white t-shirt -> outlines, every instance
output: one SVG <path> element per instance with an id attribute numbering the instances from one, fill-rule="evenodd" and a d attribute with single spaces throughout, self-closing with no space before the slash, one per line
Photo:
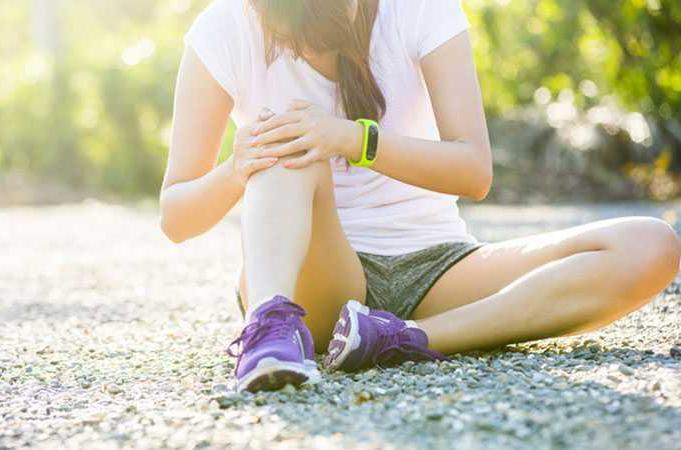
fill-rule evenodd
<path id="1" fill-rule="evenodd" d="M 258 16 L 245 0 L 214 0 L 196 19 L 185 37 L 185 44 L 194 50 L 209 72 L 233 99 L 235 104 L 232 117 L 237 126 L 254 122 L 263 106 L 277 112 L 283 112 L 292 99 L 299 98 L 316 104 L 333 114 L 343 116 L 335 84 L 315 70 L 301 58 L 296 60 L 285 52 L 268 67 L 265 58 L 265 46 Z M 331 160 L 338 213 L 344 230 L 355 251 L 387 255 L 403 254 L 448 241 L 477 242 L 467 231 L 457 207 L 457 197 L 434 192 L 406 184 L 369 169 L 351 167 L 340 156 Z M 387 111 L 380 123 L 380 128 L 416 138 L 440 140 L 430 100 L 420 68 L 420 59 L 451 38 L 468 28 L 469 24 L 458 0 L 381 0 L 371 40 L 371 61 L 373 73 L 386 99 Z"/>

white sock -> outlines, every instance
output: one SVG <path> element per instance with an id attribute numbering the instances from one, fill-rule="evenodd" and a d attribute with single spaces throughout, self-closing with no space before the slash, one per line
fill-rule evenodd
<path id="1" fill-rule="evenodd" d="M 276 294 L 270 295 L 265 297 L 260 301 L 248 306 L 246 309 L 244 320 L 244 324 L 250 323 L 251 316 L 260 306 L 267 302 L 271 300 L 276 296 L 282 294 Z"/>
<path id="2" fill-rule="evenodd" d="M 266 299 L 261 301 L 254 304 L 248 306 L 244 319 L 244 324 L 246 324 L 250 323 L 252 315 L 262 304 L 269 300 L 270 299 Z"/>
<path id="3" fill-rule="evenodd" d="M 246 311 L 242 324 L 244 326 L 250 323 L 250 321 L 252 313 L 252 309 L 250 308 L 249 307 Z"/>
<path id="4" fill-rule="evenodd" d="M 406 320 L 405 323 L 408 328 L 415 328 L 420 329 L 420 328 L 415 321 L 411 320 Z"/>

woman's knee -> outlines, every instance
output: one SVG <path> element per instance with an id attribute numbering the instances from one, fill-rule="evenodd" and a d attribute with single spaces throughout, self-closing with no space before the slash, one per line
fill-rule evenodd
<path id="1" fill-rule="evenodd" d="M 661 274 L 665 274 L 668 280 L 665 284 L 665 286 L 675 277 L 679 270 L 679 261 L 681 257 L 681 243 L 674 229 L 668 224 L 661 220 L 651 218 L 647 224 L 647 228 L 644 232 L 645 239 L 649 243 L 648 255 L 650 266 L 658 270 Z"/>
<path id="2" fill-rule="evenodd" d="M 328 161 L 318 161 L 313 163 L 306 167 L 298 169 L 290 169 L 284 166 L 285 161 L 294 157 L 286 157 L 280 159 L 274 166 L 260 171 L 254 174 L 248 179 L 246 190 L 261 189 L 271 189 L 276 192 L 289 186 L 294 186 L 299 187 L 304 186 L 312 189 L 316 188 L 319 184 L 331 179 L 330 165 Z"/>
<path id="3" fill-rule="evenodd" d="M 619 278 L 623 281 L 622 288 L 627 291 L 641 291 L 653 295 L 668 285 L 678 273 L 681 254 L 681 244 L 674 229 L 664 221 L 650 217 L 636 217 L 622 223 L 619 230 L 612 230 L 618 234 L 614 240 L 614 252 L 621 263 L 615 270 L 620 270 Z"/>

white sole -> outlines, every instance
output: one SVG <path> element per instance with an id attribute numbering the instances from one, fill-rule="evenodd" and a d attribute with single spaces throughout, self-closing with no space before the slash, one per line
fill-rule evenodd
<path id="1" fill-rule="evenodd" d="M 350 322 L 350 329 L 347 337 L 343 336 L 345 344 L 340 353 L 336 356 L 334 356 L 330 363 L 327 365 L 328 369 L 335 370 L 346 360 L 350 353 L 358 348 L 361 344 L 361 336 L 359 332 L 358 314 L 362 314 L 368 316 L 370 311 L 368 307 L 355 300 L 350 300 L 344 307 L 348 309 Z"/>
<path id="2" fill-rule="evenodd" d="M 282 384 L 281 387 L 288 383 L 281 383 L 281 380 L 276 379 L 277 374 L 293 374 L 300 375 L 304 380 L 298 384 L 309 382 L 317 381 L 320 377 L 315 360 L 306 360 L 302 363 L 285 362 L 272 357 L 266 357 L 259 361 L 257 366 L 241 379 L 237 382 L 237 392 L 251 389 L 253 383 L 261 378 L 266 377 L 276 382 L 272 385 Z"/>

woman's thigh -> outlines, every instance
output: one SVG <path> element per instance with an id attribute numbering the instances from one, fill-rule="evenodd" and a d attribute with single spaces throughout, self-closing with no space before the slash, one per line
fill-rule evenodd
<path id="1" fill-rule="evenodd" d="M 518 278 L 542 265 L 577 253 L 625 247 L 636 253 L 638 246 L 646 246 L 644 239 L 637 233 L 648 226 L 653 219 L 645 218 L 619 218 L 595 222 L 562 230 L 488 244 L 465 258 L 450 269 L 435 283 L 413 315 L 413 319 L 423 319 L 476 301 L 494 294 Z M 640 242 L 636 242 L 638 236 Z"/>
<path id="2" fill-rule="evenodd" d="M 365 299 L 366 285 L 364 273 L 360 260 L 350 245 L 341 225 L 336 208 L 330 167 L 328 163 L 318 163 L 320 167 L 320 177 L 313 205 L 313 221 L 310 244 L 306 258 L 299 274 L 294 301 L 306 309 L 307 314 L 304 319 L 312 333 L 318 350 L 325 349 L 342 306 L 351 298 L 364 303 Z M 245 289 L 245 273 L 241 273 L 240 290 L 245 305 L 247 301 L 247 293 Z"/>

